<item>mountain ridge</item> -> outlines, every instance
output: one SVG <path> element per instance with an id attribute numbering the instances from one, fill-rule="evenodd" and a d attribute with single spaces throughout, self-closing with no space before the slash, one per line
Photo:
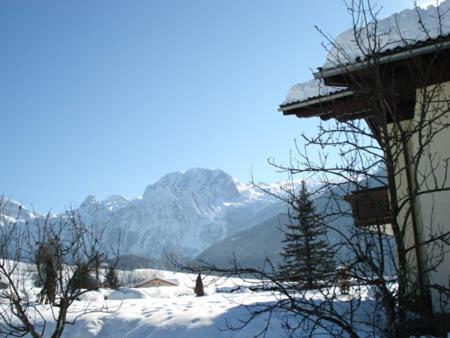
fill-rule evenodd
<path id="1" fill-rule="evenodd" d="M 253 226 L 272 216 L 274 212 L 270 209 L 274 204 L 274 199 L 266 195 L 251 184 L 242 182 L 219 169 L 192 168 L 186 171 L 168 173 L 152 184 L 147 185 L 141 198 L 128 198 L 118 194 L 112 195 L 98 201 L 94 195 L 89 195 L 73 210 L 79 213 L 85 223 L 94 224 L 100 228 L 107 227 L 104 236 L 105 243 L 112 246 L 121 238 L 121 254 L 137 255 L 157 260 L 167 254 L 171 254 L 188 258 L 193 258 L 212 244 L 232 234 Z M 14 215 L 19 208 L 25 210 L 23 221 L 28 221 L 35 218 L 41 219 L 46 216 L 30 212 L 18 203 L 12 202 L 15 207 L 2 214 L 3 218 L 8 217 L 10 221 L 19 215 Z M 266 185 L 274 188 L 276 184 Z"/>

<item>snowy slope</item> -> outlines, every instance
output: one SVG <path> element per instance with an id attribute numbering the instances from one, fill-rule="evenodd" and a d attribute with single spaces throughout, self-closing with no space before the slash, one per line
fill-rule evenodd
<path id="1" fill-rule="evenodd" d="M 209 247 L 197 257 L 198 260 L 203 261 L 221 266 L 229 266 L 234 256 L 238 259 L 239 263 L 246 266 L 263 266 L 266 258 L 270 259 L 272 263 L 277 264 L 281 261 L 280 253 L 282 251 L 284 236 L 282 229 L 289 221 L 287 214 L 287 208 L 284 203 L 280 202 L 273 205 L 273 211 L 279 210 L 280 214 L 276 214 L 272 217 L 255 226 L 235 234 L 231 235 Z M 349 228 L 353 226 L 353 218 L 343 216 L 336 219 L 330 220 L 329 225 L 335 227 L 340 230 L 345 235 Z M 329 198 L 329 194 L 325 193 L 318 196 L 315 201 L 316 209 L 322 213 L 328 204 Z M 328 240 L 333 244 L 339 240 L 339 235 L 335 232 L 328 231 Z M 350 207 L 347 203 L 340 201 L 340 210 L 346 210 Z M 347 253 L 341 250 L 340 255 L 346 255 Z M 353 190 L 348 187 L 348 191 Z"/>
<path id="2" fill-rule="evenodd" d="M 240 264 L 244 266 L 261 267 L 263 266 L 266 258 L 270 259 L 272 263 L 277 264 L 281 261 L 280 253 L 282 250 L 282 243 L 284 235 L 280 227 L 288 223 L 288 218 L 286 214 L 279 214 L 251 228 L 232 235 L 210 246 L 197 257 L 197 260 L 217 265 L 218 266 L 229 267 L 232 263 L 233 257 L 236 257 Z M 284 208 L 284 206 L 280 206 L 280 210 Z"/>

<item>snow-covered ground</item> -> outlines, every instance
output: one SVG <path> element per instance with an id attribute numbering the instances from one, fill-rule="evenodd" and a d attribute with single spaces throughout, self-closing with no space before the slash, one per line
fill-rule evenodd
<path id="1" fill-rule="evenodd" d="M 63 337 L 75 338 L 104 337 L 112 338 L 126 337 L 130 338 L 155 337 L 252 337 L 265 326 L 264 318 L 259 319 L 244 329 L 236 332 L 227 330 L 227 324 L 238 325 L 238 320 L 247 318 L 249 313 L 244 305 L 274 301 L 272 293 L 251 292 L 248 287 L 258 282 L 250 280 L 246 281 L 235 278 L 222 278 L 214 276 L 203 276 L 205 297 L 196 297 L 193 290 L 195 285 L 196 275 L 192 274 L 149 269 L 139 269 L 131 271 L 119 271 L 119 280 L 126 286 L 116 290 L 104 289 L 88 292 L 72 305 L 68 319 L 71 320 L 87 309 L 94 312 L 82 316 L 72 325 L 67 325 Z M 176 281 L 178 286 L 138 288 L 132 286 L 155 277 Z M 24 287 L 36 295 L 40 289 L 32 286 L 33 266 L 20 263 L 17 270 L 23 276 L 28 276 Z M 54 322 L 51 308 L 46 305 L 37 305 L 37 309 L 46 320 L 46 338 L 50 335 Z M 273 319 L 269 331 L 269 337 L 282 337 L 280 321 Z"/>
<path id="2" fill-rule="evenodd" d="M 101 289 L 87 293 L 72 305 L 68 319 L 71 320 L 86 310 L 98 310 L 80 317 L 73 325 L 67 325 L 62 337 L 75 338 L 88 338 L 92 337 L 105 338 L 142 338 L 146 337 L 157 338 L 178 338 L 255 337 L 267 326 L 269 316 L 265 314 L 251 321 L 250 324 L 239 330 L 230 330 L 229 326 L 237 327 L 251 315 L 247 306 L 269 305 L 278 297 L 271 292 L 250 291 L 250 286 L 260 283 L 255 280 L 243 280 L 236 278 L 225 279 L 213 276 L 203 276 L 205 291 L 205 297 L 196 297 L 193 291 L 196 275 L 191 274 L 149 269 L 140 269 L 132 271 L 119 271 L 119 279 L 126 285 L 118 290 Z M 286 337 L 283 324 L 286 317 L 275 314 L 270 317 L 268 329 L 265 337 Z M 177 281 L 178 286 L 138 288 L 132 286 L 155 277 Z M 54 322 L 51 308 L 46 305 L 38 305 L 37 309 L 46 320 L 46 337 L 50 336 Z M 363 302 L 362 311 L 370 312 L 373 296 L 369 287 L 359 297 Z M 20 264 L 18 270 L 31 277 L 34 269 L 31 265 Z M 348 296 L 342 296 L 337 301 L 337 308 L 347 309 Z M 25 287 L 37 293 L 39 288 L 32 288 L 32 279 L 28 277 Z M 319 302 L 322 296 L 318 293 L 312 292 L 306 296 Z M 329 337 L 326 332 L 315 332 L 317 337 Z M 363 332 L 364 326 L 354 328 Z M 296 316 L 295 321 L 300 321 Z"/>
<path id="3" fill-rule="evenodd" d="M 71 338 L 107 337 L 112 338 L 117 337 L 140 338 L 144 337 L 161 338 L 186 337 L 190 338 L 209 337 L 254 337 L 266 326 L 268 317 L 264 315 L 254 320 L 246 327 L 237 331 L 226 329 L 230 325 L 235 327 L 240 325 L 240 321 L 249 317 L 250 313 L 246 305 L 269 304 L 277 299 L 271 292 L 261 292 L 251 291 L 249 287 L 259 285 L 259 281 L 234 278 L 224 278 L 213 276 L 203 276 L 205 297 L 196 297 L 193 290 L 195 285 L 196 275 L 192 274 L 149 269 L 140 269 L 131 271 L 119 271 L 119 279 L 125 286 L 116 290 L 104 289 L 88 292 L 71 306 L 68 319 L 71 320 L 86 310 L 94 311 L 77 319 L 74 325 L 67 325 L 63 336 Z M 33 265 L 19 263 L 16 272 L 25 279 L 25 286 L 34 305 L 34 295 L 38 293 L 40 288 L 33 287 L 32 277 L 35 272 Z M 156 277 L 177 282 L 178 286 L 139 288 L 133 286 Z M 282 325 L 282 317 L 272 316 L 266 337 L 285 337 Z M 54 322 L 51 308 L 47 305 L 36 305 L 36 310 L 42 314 L 46 322 L 46 337 L 50 336 Z M 37 319 L 38 325 L 44 321 Z"/>
<path id="4" fill-rule="evenodd" d="M 170 287 L 159 287 L 143 289 L 129 289 L 111 292 L 109 300 L 105 301 L 112 312 L 107 314 L 103 313 L 91 314 L 81 319 L 73 326 L 68 326 L 65 337 L 127 337 L 131 338 L 154 337 L 187 337 L 191 338 L 204 337 L 253 337 L 265 324 L 263 319 L 259 319 L 244 329 L 236 332 L 227 330 L 227 322 L 237 325 L 237 319 L 245 319 L 248 315 L 246 308 L 239 304 L 249 304 L 257 302 L 267 302 L 272 296 L 268 294 L 253 294 L 252 292 L 225 294 L 217 293 L 210 293 L 203 297 L 196 297 L 190 292 L 180 291 Z M 283 336 L 279 322 L 275 320 L 271 324 L 270 337 L 278 337 Z"/>

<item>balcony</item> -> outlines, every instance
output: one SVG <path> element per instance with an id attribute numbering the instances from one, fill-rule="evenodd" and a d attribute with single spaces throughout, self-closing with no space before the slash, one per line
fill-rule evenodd
<path id="1" fill-rule="evenodd" d="M 388 195 L 387 185 L 382 187 L 379 187 L 370 189 L 366 189 L 352 192 L 350 195 L 346 195 L 344 199 L 351 204 L 352 212 L 356 226 L 361 227 L 365 227 L 377 225 L 383 225 L 390 224 L 393 218 L 391 213 Z"/>

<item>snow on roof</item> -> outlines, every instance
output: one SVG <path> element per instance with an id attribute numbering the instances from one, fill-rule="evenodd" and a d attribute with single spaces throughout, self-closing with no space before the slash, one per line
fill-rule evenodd
<path id="1" fill-rule="evenodd" d="M 328 54 L 326 61 L 323 65 L 324 69 L 333 68 L 337 66 L 354 62 L 374 53 L 385 52 L 393 49 L 406 47 L 432 39 L 448 36 L 450 33 L 450 0 L 446 0 L 441 2 L 439 6 L 428 6 L 426 9 L 418 7 L 411 9 L 406 9 L 400 12 L 378 21 L 377 24 L 371 23 L 366 27 L 360 27 L 357 33 L 357 38 L 353 28 L 348 29 L 342 33 L 335 39 L 333 47 Z M 377 40 L 377 47 L 373 47 L 375 40 Z"/>
<path id="2" fill-rule="evenodd" d="M 174 284 L 178 284 L 178 280 L 177 279 L 169 278 L 155 277 L 147 281 L 148 282 L 156 280 L 159 280 L 169 282 Z"/>
<path id="3" fill-rule="evenodd" d="M 142 287 L 148 284 L 156 281 L 160 281 L 175 285 L 179 285 L 179 283 L 177 279 L 169 279 L 158 277 L 154 277 L 150 279 L 136 285 L 137 288 Z"/>
<path id="4" fill-rule="evenodd" d="M 345 90 L 347 88 L 340 87 L 336 87 L 328 86 L 324 85 L 323 80 L 316 80 L 314 79 L 309 81 L 302 83 L 297 84 L 290 88 L 285 100 L 280 106 L 284 106 L 295 103 L 322 96 L 326 96 L 339 91 Z"/>
<path id="5" fill-rule="evenodd" d="M 341 65 L 352 63 L 374 53 L 386 52 L 396 49 L 410 46 L 433 39 L 450 36 L 450 0 L 443 0 L 439 6 L 429 6 L 425 9 L 418 7 L 401 11 L 378 21 L 376 25 L 371 23 L 366 27 L 361 27 L 357 33 L 358 37 L 356 39 L 354 29 L 350 28 L 342 33 L 335 39 L 333 48 L 329 51 L 326 61 L 323 65 L 322 69 L 329 69 Z M 325 86 L 322 80 L 311 80 L 304 83 L 297 84 L 291 87 L 284 101 L 280 106 L 285 106 L 345 90 L 343 87 L 337 87 Z M 376 39 L 376 48 L 372 47 Z"/>

